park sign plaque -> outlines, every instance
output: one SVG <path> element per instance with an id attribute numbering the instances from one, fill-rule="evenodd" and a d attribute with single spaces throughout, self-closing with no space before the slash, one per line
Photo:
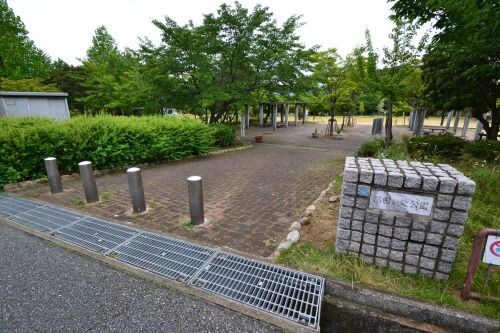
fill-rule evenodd
<path id="1" fill-rule="evenodd" d="M 358 256 L 365 262 L 411 274 L 418 274 L 439 279 L 448 279 L 460 238 L 463 232 L 476 184 L 462 173 L 449 165 L 382 159 L 347 157 L 344 168 L 341 201 L 337 226 L 336 252 Z"/>
<path id="2" fill-rule="evenodd" d="M 375 208 L 387 211 L 392 211 L 418 215 L 431 216 L 434 199 L 432 196 L 426 196 L 402 193 L 398 192 L 392 192 L 381 190 L 372 190 L 370 198 L 369 208 Z"/>

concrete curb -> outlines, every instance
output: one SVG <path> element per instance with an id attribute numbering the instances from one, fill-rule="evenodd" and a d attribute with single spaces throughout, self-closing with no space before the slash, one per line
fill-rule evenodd
<path id="1" fill-rule="evenodd" d="M 403 297 L 385 292 L 379 292 L 374 290 L 362 288 L 348 283 L 327 278 L 325 281 L 325 295 L 324 302 L 331 302 L 331 300 L 340 299 L 344 300 L 351 304 L 358 305 L 381 311 L 383 313 L 406 318 L 414 321 L 418 323 L 424 323 L 434 325 L 452 332 L 498 332 L 500 329 L 500 323 L 492 319 L 445 307 L 442 305 L 436 305 Z M 322 316 L 328 316 L 328 313 L 323 312 Z M 432 332 L 436 330 L 431 329 Z"/>
<path id="2" fill-rule="evenodd" d="M 309 205 L 301 215 L 299 220 L 292 223 L 288 230 L 289 230 L 286 239 L 279 244 L 276 249 L 267 259 L 273 260 L 278 257 L 281 251 L 287 249 L 300 240 L 301 234 L 301 230 L 302 226 L 310 224 L 310 219 L 316 210 L 317 206 L 326 195 L 332 188 L 336 180 L 332 180 L 326 189 L 322 191 L 317 199 L 313 201 L 311 205 Z"/>

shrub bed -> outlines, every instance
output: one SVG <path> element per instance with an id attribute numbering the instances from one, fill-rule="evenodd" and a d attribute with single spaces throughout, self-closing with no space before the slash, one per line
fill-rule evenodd
<path id="1" fill-rule="evenodd" d="M 91 160 L 95 169 L 116 169 L 139 163 L 178 160 L 189 156 L 207 153 L 217 145 L 226 147 L 234 143 L 234 129 L 227 126 L 211 127 L 192 119 L 181 117 L 132 117 L 99 116 L 95 117 L 76 117 L 61 123 L 42 118 L 0 119 L 0 186 L 17 181 L 37 178 L 45 176 L 44 158 L 50 156 L 57 157 L 59 169 L 64 173 L 77 171 L 77 163 L 84 160 Z"/>

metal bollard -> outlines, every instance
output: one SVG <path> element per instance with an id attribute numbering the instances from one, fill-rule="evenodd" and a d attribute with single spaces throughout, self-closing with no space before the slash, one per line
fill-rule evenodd
<path id="1" fill-rule="evenodd" d="M 130 194 L 132 202 L 133 210 L 134 213 L 140 213 L 146 211 L 146 205 L 144 192 L 141 172 L 140 168 L 133 167 L 128 169 L 127 170 L 127 174 Z"/>
<path id="2" fill-rule="evenodd" d="M 192 176 L 187 178 L 188 186 L 188 190 L 190 210 L 191 222 L 194 225 L 198 225 L 204 223 L 204 207 L 203 202 L 202 179 L 200 176 Z"/>
<path id="3" fill-rule="evenodd" d="M 63 192 L 63 189 L 60 175 L 58 169 L 57 162 L 56 158 L 52 157 L 49 157 L 44 159 L 50 189 L 53 194 L 59 193 Z"/>
<path id="4" fill-rule="evenodd" d="M 92 166 L 90 161 L 83 161 L 78 164 L 82 183 L 84 188 L 85 196 L 88 203 L 98 202 L 99 198 L 93 170 Z"/>

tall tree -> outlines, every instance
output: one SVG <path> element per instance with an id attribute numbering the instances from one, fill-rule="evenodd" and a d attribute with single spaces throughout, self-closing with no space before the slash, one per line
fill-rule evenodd
<path id="1" fill-rule="evenodd" d="M 319 98 L 329 111 L 330 120 L 334 120 L 338 102 L 345 86 L 345 70 L 343 66 L 342 59 L 338 54 L 336 49 L 327 49 L 329 50 L 317 52 L 313 57 L 314 68 L 313 70 L 312 77 L 318 86 Z"/>
<path id="2" fill-rule="evenodd" d="M 29 39 L 28 32 L 20 18 L 13 11 L 8 5 L 6 0 L 0 0 L 0 77 L 12 80 L 39 78 L 45 78 L 49 75 L 51 68 L 51 62 L 49 57 L 42 51 L 36 47 L 32 40 Z"/>
<path id="3" fill-rule="evenodd" d="M 114 113 L 127 114 L 132 113 L 134 108 L 143 106 L 140 96 L 145 93 L 141 83 L 142 79 L 139 73 L 140 62 L 134 52 L 128 50 L 123 53 L 119 51 L 115 41 L 104 26 L 100 26 L 95 31 L 91 45 L 87 51 L 87 57 L 82 60 L 83 72 L 80 76 L 81 84 L 85 90 L 84 96 L 76 98 L 76 102 L 83 104 L 86 108 L 95 111 L 107 110 Z"/>
<path id="4" fill-rule="evenodd" d="M 162 92 L 172 105 L 188 110 L 201 109 L 210 109 L 210 122 L 217 122 L 230 111 L 239 108 L 244 104 L 249 104 L 261 98 L 277 99 L 281 96 L 289 96 L 299 90 L 309 64 L 311 51 L 299 43 L 295 30 L 300 26 L 299 17 L 293 16 L 287 19 L 280 28 L 268 8 L 259 5 L 250 11 L 237 2 L 232 6 L 225 4 L 221 5 L 215 14 L 205 15 L 202 25 L 196 26 L 191 22 L 187 25 L 181 26 L 167 16 L 164 22 L 152 21 L 162 32 L 162 44 L 156 48 L 146 41 L 142 46 L 142 52 L 146 66 L 150 72 L 147 76 L 151 78 L 156 85 L 169 88 Z"/>
<path id="5" fill-rule="evenodd" d="M 386 145 L 390 144 L 393 138 L 392 127 L 392 118 L 394 105 L 410 98 L 416 93 L 412 90 L 417 84 L 413 81 L 419 79 L 419 75 L 417 75 L 419 63 L 419 47 L 413 45 L 413 40 L 417 32 L 417 27 L 409 23 L 399 20 L 395 20 L 395 26 L 390 35 L 393 44 L 391 48 L 387 47 L 384 48 L 384 57 L 382 61 L 384 66 L 380 74 L 379 86 L 381 92 L 384 97 L 387 108 L 385 130 L 385 139 Z"/>
<path id="6" fill-rule="evenodd" d="M 59 58 L 53 65 L 53 69 L 45 82 L 49 84 L 54 84 L 61 91 L 68 93 L 68 105 L 70 110 L 82 112 L 84 109 L 84 104 L 79 99 L 86 96 L 86 88 L 81 84 L 88 79 L 88 73 L 83 66 L 75 66 L 69 65 Z"/>
<path id="7" fill-rule="evenodd" d="M 464 0 L 460 1 L 448 0 L 388 0 L 393 3 L 394 17 L 398 19 L 408 19 L 419 25 L 430 22 L 437 31 L 429 45 L 423 58 L 423 79 L 426 86 L 425 90 L 426 94 L 433 104 L 444 109 L 460 109 L 469 108 L 473 110 L 473 114 L 483 125 L 489 140 L 497 140 L 500 122 L 499 100 L 500 96 L 500 39 L 498 31 L 498 22 L 500 22 L 500 12 L 497 0 Z M 491 114 L 491 125 L 485 117 L 486 113 Z"/>

